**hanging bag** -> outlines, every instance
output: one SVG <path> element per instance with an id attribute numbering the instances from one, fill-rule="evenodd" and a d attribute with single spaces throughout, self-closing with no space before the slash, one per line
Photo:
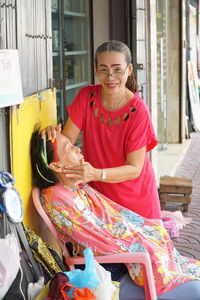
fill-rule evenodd
<path id="1" fill-rule="evenodd" d="M 70 271 L 64 272 L 68 278 L 71 284 L 77 287 L 78 288 L 82 288 L 87 287 L 91 289 L 97 288 L 99 285 L 101 281 L 100 281 L 99 277 L 95 268 L 94 262 L 94 258 L 92 250 L 90 248 L 86 248 L 83 253 L 84 253 L 85 261 L 85 268 L 84 270 L 76 269 Z"/>
<path id="2" fill-rule="evenodd" d="M 49 285 L 49 289 L 48 296 L 45 300 L 56 300 L 54 299 L 61 300 L 67 300 L 71 299 L 76 300 L 96 300 L 96 296 L 92 293 L 90 289 L 86 287 L 82 289 L 77 288 L 69 283 L 69 279 L 68 278 L 64 273 L 60 272 L 55 275 L 51 280 Z M 73 298 L 72 298 L 68 295 L 69 291 Z M 73 291 L 71 290 L 73 287 Z"/>
<path id="3" fill-rule="evenodd" d="M 20 267 L 20 262 L 19 249 L 17 243 L 17 241 L 14 235 L 15 234 L 8 234 L 4 239 L 0 239 L 0 299 L 3 299 L 9 289 L 15 278 L 17 274 Z"/>

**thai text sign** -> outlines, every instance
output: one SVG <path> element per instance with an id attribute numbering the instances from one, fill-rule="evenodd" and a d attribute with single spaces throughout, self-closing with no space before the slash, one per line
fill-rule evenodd
<path id="1" fill-rule="evenodd" d="M 22 103 L 23 102 L 23 98 L 21 81 L 19 63 L 18 50 L 10 50 L 4 49 L 6 50 L 0 50 L 0 107 L 5 107 L 13 105 Z"/>

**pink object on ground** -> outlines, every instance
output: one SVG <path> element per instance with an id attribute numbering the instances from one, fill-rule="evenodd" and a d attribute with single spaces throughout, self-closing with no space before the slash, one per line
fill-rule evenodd
<path id="1" fill-rule="evenodd" d="M 179 228 L 180 229 L 181 229 L 186 225 L 191 223 L 192 219 L 193 218 L 184 217 L 181 211 L 177 211 L 171 212 L 173 211 L 167 211 L 163 210 L 162 212 L 161 210 L 161 217 L 162 219 L 166 217 L 172 218 L 176 220 L 178 224 Z"/>
<path id="2" fill-rule="evenodd" d="M 173 218 L 168 217 L 164 217 L 163 219 L 162 217 L 163 225 L 168 232 L 171 238 L 175 238 L 179 237 L 179 228 L 177 220 Z"/>

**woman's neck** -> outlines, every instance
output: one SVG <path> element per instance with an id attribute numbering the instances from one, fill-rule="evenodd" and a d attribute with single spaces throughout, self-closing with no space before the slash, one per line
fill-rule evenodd
<path id="1" fill-rule="evenodd" d="M 67 186 L 71 188 L 75 188 L 79 187 L 74 183 L 76 183 L 76 179 L 72 178 L 67 178 L 65 173 L 60 173 L 58 174 L 57 175 L 58 183 L 62 185 L 63 185 Z"/>
<path id="2" fill-rule="evenodd" d="M 114 111 L 119 109 L 125 105 L 132 97 L 132 93 L 131 92 L 131 96 L 129 92 L 126 88 L 123 90 L 119 92 L 121 93 L 113 94 L 105 93 L 105 92 L 102 88 L 102 103 L 105 109 L 107 109 L 111 111 Z"/>

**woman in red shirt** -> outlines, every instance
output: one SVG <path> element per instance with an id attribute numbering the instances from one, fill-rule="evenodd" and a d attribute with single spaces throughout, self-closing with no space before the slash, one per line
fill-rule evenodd
<path id="1" fill-rule="evenodd" d="M 117 203 L 147 218 L 160 219 L 160 206 L 154 171 L 147 153 L 157 145 L 157 139 L 153 127 L 149 111 L 147 106 L 137 93 L 137 85 L 134 79 L 131 54 L 130 50 L 124 43 L 117 41 L 108 41 L 98 47 L 95 55 L 96 73 L 100 84 L 94 85 L 90 85 L 81 89 L 72 104 L 68 107 L 69 117 L 65 125 L 62 133 L 70 139 L 74 145 L 81 131 L 83 132 L 83 145 L 82 149 L 85 160 L 81 166 L 66 169 L 66 177 L 77 178 L 77 184 L 88 182 L 91 186 Z M 47 129 L 49 138 L 55 137 L 55 133 L 51 126 Z"/>

